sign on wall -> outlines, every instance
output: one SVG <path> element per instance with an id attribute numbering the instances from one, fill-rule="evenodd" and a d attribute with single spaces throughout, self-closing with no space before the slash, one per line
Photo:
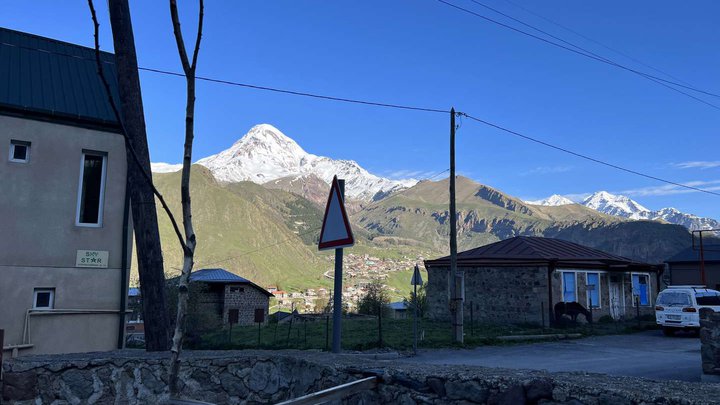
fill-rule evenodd
<path id="1" fill-rule="evenodd" d="M 77 250 L 76 261 L 76 267 L 104 268 L 108 267 L 109 251 L 81 250 Z"/>

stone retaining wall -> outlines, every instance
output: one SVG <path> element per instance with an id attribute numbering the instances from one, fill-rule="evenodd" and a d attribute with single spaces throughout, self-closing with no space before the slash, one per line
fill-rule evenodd
<path id="1" fill-rule="evenodd" d="M 356 394 L 342 402 L 350 404 L 416 404 L 474 403 L 502 405 L 543 404 L 712 404 L 720 397 L 720 385 L 679 382 L 656 382 L 637 378 L 590 375 L 582 373 L 548 373 L 536 371 L 410 364 L 399 359 L 384 361 L 357 355 L 334 355 L 317 352 L 286 351 L 282 352 L 251 351 L 225 352 L 185 352 L 181 374 L 181 393 L 187 398 L 223 404 L 272 403 L 299 396 L 367 376 L 374 375 L 381 377 L 377 390 Z M 168 354 L 121 351 L 97 354 L 23 357 L 6 363 L 3 393 L 6 403 L 19 404 L 133 404 L 158 403 L 168 399 L 167 376 Z"/>
<path id="2" fill-rule="evenodd" d="M 720 313 L 716 313 L 711 309 L 703 307 L 700 311 L 700 322 L 701 328 L 700 333 L 702 365 L 704 375 L 714 375 L 720 377 Z"/>

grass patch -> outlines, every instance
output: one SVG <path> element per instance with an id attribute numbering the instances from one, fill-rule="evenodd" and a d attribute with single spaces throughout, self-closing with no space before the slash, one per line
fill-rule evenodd
<path id="1" fill-rule="evenodd" d="M 269 324 L 261 326 L 239 326 L 206 335 L 197 349 L 248 349 L 252 348 L 278 349 L 325 350 L 332 346 L 332 316 L 326 320 L 323 316 L 311 320 Z M 634 333 L 643 330 L 658 329 L 654 323 L 630 321 L 588 325 L 584 324 L 573 325 L 565 328 L 542 328 L 536 325 L 509 325 L 465 324 L 465 341 L 463 345 L 454 344 L 451 340 L 450 322 L 440 322 L 423 319 L 418 323 L 418 347 L 424 348 L 474 347 L 483 345 L 510 344 L 517 343 L 503 342 L 496 339 L 500 336 L 519 335 L 563 334 L 579 333 L 585 336 Z M 342 349 L 347 350 L 366 350 L 384 348 L 399 350 L 411 350 L 413 342 L 413 319 L 382 319 L 382 344 L 381 346 L 378 320 L 374 317 L 350 316 L 343 319 L 342 328 Z"/>

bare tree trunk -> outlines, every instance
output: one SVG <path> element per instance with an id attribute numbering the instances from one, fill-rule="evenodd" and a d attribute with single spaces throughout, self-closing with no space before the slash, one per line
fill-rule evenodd
<path id="1" fill-rule="evenodd" d="M 179 282 L 178 293 L 178 306 L 175 330 L 171 347 L 172 356 L 170 374 L 170 396 L 177 398 L 179 391 L 178 382 L 180 363 L 179 357 L 182 349 L 186 313 L 187 309 L 189 277 L 193 267 L 196 241 L 192 223 L 192 214 L 190 190 L 190 181 L 192 158 L 192 150 L 194 135 L 195 85 L 195 73 L 202 33 L 204 13 L 204 0 L 199 0 L 199 15 L 196 41 L 191 62 L 188 58 L 180 26 L 176 0 L 170 0 L 170 9 L 176 43 L 186 78 L 187 86 L 187 101 L 185 123 L 186 124 L 181 188 L 181 198 L 185 236 L 184 256 L 183 267 Z"/>
<path id="2" fill-rule="evenodd" d="M 133 155 L 127 154 L 128 176 L 135 235 L 142 302 L 145 325 L 145 343 L 147 351 L 159 351 L 168 350 L 170 329 L 166 307 L 165 281 L 162 252 L 158 227 L 156 207 L 152 187 L 144 178 L 143 171 L 150 173 L 150 164 L 143 108 L 132 25 L 128 0 L 109 0 L 110 21 L 112 26 L 122 117 L 127 136 L 137 155 L 140 164 L 135 164 Z"/>

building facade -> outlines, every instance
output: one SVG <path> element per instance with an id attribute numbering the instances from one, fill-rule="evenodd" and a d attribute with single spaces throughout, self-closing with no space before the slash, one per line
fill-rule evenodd
<path id="1" fill-rule="evenodd" d="M 18 354 L 62 353 L 111 350 L 122 346 L 124 330 L 124 305 L 127 292 L 130 222 L 126 196 L 126 159 L 124 141 L 95 67 L 94 50 L 41 37 L 0 28 L 0 103 L 0 206 L 3 214 L 0 218 L 0 268 L 3 280 L 0 284 L 0 328 L 5 330 L 3 350 Z M 115 98 L 117 90 L 112 54 L 103 53 L 102 57 Z"/>
<path id="2" fill-rule="evenodd" d="M 562 240 L 534 237 L 515 237 L 458 254 L 458 272 L 463 275 L 464 289 L 464 316 L 469 319 L 472 313 L 473 321 L 488 323 L 527 323 L 549 325 L 555 320 L 555 308 L 557 304 L 575 302 L 591 313 L 594 320 L 606 315 L 616 319 L 634 318 L 638 312 L 642 315 L 654 313 L 654 299 L 658 292 L 659 273 L 663 267 L 638 262 Z M 449 256 L 424 262 L 428 273 L 427 295 L 428 315 L 431 319 L 445 320 L 450 318 L 449 303 Z"/>
<path id="3" fill-rule="evenodd" d="M 667 267 L 667 273 L 666 277 L 669 281 L 670 285 L 704 285 L 711 289 L 720 290 L 720 247 L 716 244 L 710 244 L 704 247 L 702 261 L 698 246 L 694 248 L 690 247 L 678 253 L 666 261 Z"/>
<path id="4" fill-rule="evenodd" d="M 203 311 L 216 315 L 225 324 L 249 325 L 256 322 L 256 313 L 260 312 L 263 323 L 267 322 L 269 314 L 269 298 L 273 295 L 263 288 L 242 277 L 238 276 L 223 269 L 202 269 L 191 273 L 190 281 L 194 284 L 203 284 L 207 287 L 203 289 L 199 304 Z"/>

